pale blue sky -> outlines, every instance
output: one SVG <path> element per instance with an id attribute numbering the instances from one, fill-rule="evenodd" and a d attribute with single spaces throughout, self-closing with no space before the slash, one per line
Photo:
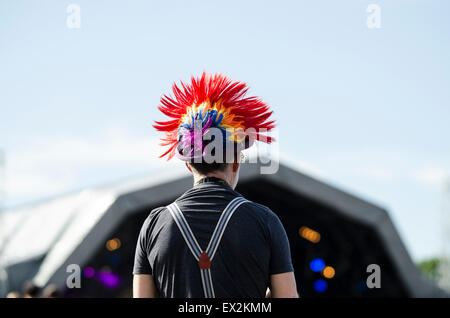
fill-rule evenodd
<path id="1" fill-rule="evenodd" d="M 153 120 L 163 118 L 156 109 L 161 94 L 169 92 L 171 83 L 203 72 L 221 72 L 251 85 L 251 93 L 259 96 L 272 106 L 279 126 L 281 156 L 297 164 L 304 171 L 387 208 L 413 257 L 419 259 L 437 254 L 441 243 L 439 221 L 440 183 L 450 172 L 450 41 L 449 2 L 445 0 L 349 1 L 103 1 L 95 0 L 65 1 L 57 0 L 35 1 L 2 0 L 0 4 L 0 148 L 7 150 L 7 204 L 11 206 L 64 192 L 166 167 L 166 163 L 154 156 L 162 151 L 154 146 L 157 136 L 151 125 Z M 68 29 L 66 8 L 72 2 L 81 7 L 81 29 Z M 366 8 L 372 2 L 381 7 L 381 29 L 368 29 Z"/>

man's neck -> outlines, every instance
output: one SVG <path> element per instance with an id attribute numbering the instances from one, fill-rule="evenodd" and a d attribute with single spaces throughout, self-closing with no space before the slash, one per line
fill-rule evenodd
<path id="1" fill-rule="evenodd" d="M 196 186 L 205 183 L 212 183 L 221 184 L 228 187 L 230 187 L 232 186 L 225 181 L 225 180 L 215 177 L 206 177 L 202 179 L 201 179 L 196 183 L 193 185 Z"/>
<path id="2" fill-rule="evenodd" d="M 230 183 L 228 179 L 225 174 L 217 173 L 210 173 L 205 175 L 201 174 L 194 174 L 194 185 L 198 183 L 201 180 L 205 178 L 212 177 L 220 179 L 224 181 L 228 184 L 230 185 Z"/>

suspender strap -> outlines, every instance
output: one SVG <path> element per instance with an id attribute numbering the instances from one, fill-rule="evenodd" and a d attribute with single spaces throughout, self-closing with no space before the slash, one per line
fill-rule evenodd
<path id="1" fill-rule="evenodd" d="M 243 203 L 248 201 L 242 197 L 237 197 L 229 203 L 223 212 L 217 224 L 209 243 L 206 249 L 206 253 L 212 261 L 216 252 L 221 239 L 223 235 L 227 225 L 231 217 L 238 207 Z"/>
<path id="2" fill-rule="evenodd" d="M 191 251 L 195 259 L 198 261 L 202 253 L 202 250 L 195 237 L 185 218 L 183 214 L 176 203 L 174 202 L 167 207 L 178 227 L 187 245 Z"/>
<path id="3" fill-rule="evenodd" d="M 179 229 L 187 245 L 194 257 L 199 263 L 201 277 L 205 298 L 214 298 L 215 296 L 210 267 L 211 262 L 214 257 L 229 220 L 238 207 L 242 204 L 248 201 L 242 197 L 237 197 L 230 202 L 222 213 L 207 247 L 205 251 L 202 250 L 196 239 L 183 214 L 175 202 L 171 204 L 167 207 Z"/>

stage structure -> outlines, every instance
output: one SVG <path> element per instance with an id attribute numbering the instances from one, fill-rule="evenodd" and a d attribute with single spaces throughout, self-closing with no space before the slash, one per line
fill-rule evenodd
<path id="1" fill-rule="evenodd" d="M 143 222 L 153 208 L 168 204 L 193 185 L 191 176 L 181 170 L 123 181 L 116 184 L 82 191 L 3 213 L 2 227 L 8 229 L 0 238 L 5 244 L 0 251 L 0 255 L 7 267 L 9 289 L 18 289 L 25 279 L 31 279 L 43 286 L 53 283 L 59 286 L 67 297 L 130 297 L 132 288 L 132 268 L 138 233 Z M 299 292 L 302 297 L 443 297 L 449 296 L 421 275 L 412 261 L 386 210 L 302 173 L 282 164 L 277 174 L 260 174 L 261 164 L 244 164 L 241 170 L 240 182 L 237 190 L 249 199 L 267 205 L 279 216 L 288 234 Z M 78 264 L 81 270 L 81 288 L 66 288 L 67 269 L 70 264 Z M 374 266 L 380 269 L 380 288 L 374 288 L 366 283 Z"/>

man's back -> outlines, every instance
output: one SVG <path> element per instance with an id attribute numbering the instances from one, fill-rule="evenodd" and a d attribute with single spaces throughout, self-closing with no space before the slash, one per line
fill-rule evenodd
<path id="1" fill-rule="evenodd" d="M 211 271 L 216 297 L 264 297 L 270 281 L 270 275 L 293 271 L 288 243 L 286 234 L 277 216 L 265 206 L 251 202 L 246 202 L 239 207 L 230 219 L 214 258 L 211 263 Z M 145 221 L 140 233 L 136 251 L 134 274 L 151 274 L 161 297 L 203 297 L 199 266 L 185 242 L 182 235 L 167 208 L 163 207 L 153 210 Z M 217 182 L 206 182 L 197 185 L 183 194 L 176 201 L 187 221 L 202 249 L 205 251 L 221 213 L 230 201 L 241 195 L 229 187 Z"/>

